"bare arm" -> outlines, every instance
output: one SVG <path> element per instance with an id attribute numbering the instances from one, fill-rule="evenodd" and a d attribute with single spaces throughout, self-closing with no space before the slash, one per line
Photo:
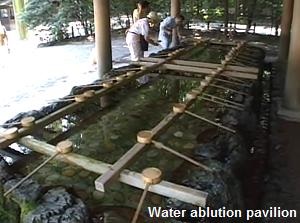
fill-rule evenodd
<path id="1" fill-rule="evenodd" d="M 155 46 L 156 46 L 160 45 L 152 39 L 148 37 L 150 36 L 148 36 L 144 38 L 146 39 L 145 40 L 149 43 Z"/>
<path id="2" fill-rule="evenodd" d="M 177 35 L 180 42 L 181 38 L 182 40 L 181 30 L 179 26 L 176 26 Z"/>

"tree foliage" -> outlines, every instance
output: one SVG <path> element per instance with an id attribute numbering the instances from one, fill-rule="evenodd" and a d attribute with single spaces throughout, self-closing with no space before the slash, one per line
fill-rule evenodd
<path id="1" fill-rule="evenodd" d="M 71 22 L 79 21 L 85 29 L 87 34 L 89 21 L 93 21 L 93 7 L 92 0 L 63 0 L 59 1 L 39 0 L 28 0 L 25 5 L 25 9 L 21 16 L 22 21 L 27 24 L 29 28 L 34 28 L 38 26 L 43 25 L 49 27 L 53 33 L 58 39 L 62 39 L 66 37 L 66 29 L 68 28 L 68 24 Z"/>
<path id="2" fill-rule="evenodd" d="M 282 0 L 181 0 L 182 12 L 188 20 L 196 19 L 208 22 L 219 21 L 244 23 L 249 25 L 254 22 L 265 22 L 274 26 L 278 26 L 280 16 L 282 7 Z M 27 0 L 24 11 L 20 18 L 31 28 L 43 25 L 50 27 L 57 38 L 65 38 L 68 25 L 71 22 L 79 21 L 83 26 L 88 34 L 89 24 L 93 24 L 93 0 Z M 124 27 L 121 17 L 125 15 L 129 20 L 132 15 L 132 11 L 136 6 L 136 0 L 110 0 L 111 12 L 111 16 L 118 18 L 120 25 Z M 170 4 L 171 0 L 150 0 L 152 10 L 159 12 L 163 15 L 169 15 L 170 9 Z"/>

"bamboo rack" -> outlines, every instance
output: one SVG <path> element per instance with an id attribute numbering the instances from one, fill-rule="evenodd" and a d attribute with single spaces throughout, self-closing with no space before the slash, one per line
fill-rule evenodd
<path id="1" fill-rule="evenodd" d="M 171 70 L 184 72 L 197 73 L 205 74 L 207 75 L 211 73 L 213 69 L 202 67 L 194 67 L 183 65 L 179 65 L 168 63 L 163 63 L 160 68 L 168 70 Z M 240 78 L 243 78 L 253 80 L 257 79 L 257 74 L 252 73 L 248 73 L 236 71 L 227 71 L 227 70 L 221 74 L 224 76 Z M 135 65 L 146 66 L 152 66 L 156 64 L 157 63 L 152 62 L 148 62 L 139 61 L 135 62 L 133 62 L 131 63 Z"/>
<path id="2" fill-rule="evenodd" d="M 107 187 L 118 177 L 122 170 L 126 168 L 132 164 L 139 156 L 141 154 L 145 151 L 148 145 L 146 144 L 136 143 L 133 147 L 126 152 L 118 161 L 114 163 L 110 169 L 96 180 L 96 189 L 104 192 L 106 187 Z M 153 138 L 157 137 L 161 133 L 164 131 L 184 113 L 177 113 L 172 111 L 172 112 L 165 116 L 165 118 L 158 123 L 155 127 L 150 130 Z M 220 75 L 222 72 L 222 68 L 219 72 L 217 72 L 212 75 L 210 80 L 203 80 L 198 88 L 191 95 L 194 97 L 186 97 L 185 103 L 184 105 L 187 110 L 197 99 L 197 97 L 202 95 L 206 89 L 216 76 Z"/>
<path id="3" fill-rule="evenodd" d="M 82 103 L 75 102 L 45 117 L 35 121 L 35 124 L 29 128 L 21 128 L 14 132 L 14 137 L 10 139 L 4 138 L 0 138 L 0 148 L 3 148 L 14 142 L 17 142 L 35 151 L 52 157 L 57 152 L 54 146 L 40 141 L 28 136 L 26 136 L 60 118 L 82 107 L 87 103 L 95 101 L 100 97 L 119 88 L 140 77 L 152 71 L 162 68 L 177 66 L 187 68 L 187 64 L 173 64 L 175 57 L 183 54 L 205 42 L 199 42 L 193 46 L 184 50 L 178 50 L 173 53 L 170 53 L 166 59 L 159 59 L 156 63 L 148 64 L 147 66 L 143 65 L 138 72 L 130 71 L 131 73 L 119 81 L 112 83 L 95 92 L 95 94 Z M 84 169 L 98 174 L 102 174 L 95 182 L 96 189 L 103 192 L 115 179 L 127 184 L 144 190 L 145 185 L 143 179 L 142 174 L 125 169 L 129 166 L 144 152 L 149 145 L 147 144 L 138 142 L 117 161 L 113 165 L 74 153 L 62 154 L 57 154 L 54 158 L 58 160 L 76 165 Z M 257 75 L 256 70 L 249 68 L 245 68 L 234 66 L 232 71 L 227 71 L 229 59 L 222 61 L 222 67 L 214 65 L 213 69 L 217 69 L 217 72 L 212 73 L 212 68 L 202 68 L 200 64 L 189 69 L 188 72 L 192 69 L 204 71 L 211 77 L 201 81 L 200 86 L 186 96 L 184 105 L 187 110 L 198 99 L 205 95 L 205 90 L 217 79 L 216 77 L 228 74 L 228 72 L 234 77 L 256 79 Z M 198 206 L 205 207 L 208 194 L 205 192 L 193 189 L 165 181 L 160 182 L 146 189 L 154 193 L 172 198 Z M 155 137 L 167 130 L 169 126 L 185 113 L 170 111 L 156 126 L 151 129 L 151 136 Z M 242 45 L 239 45 L 235 50 L 234 59 Z M 206 66 L 211 66 L 213 65 L 207 63 Z M 237 72 L 240 75 L 232 75 Z"/>
<path id="4" fill-rule="evenodd" d="M 150 192 L 158 194 L 164 196 L 177 199 L 187 203 L 203 207 L 205 207 L 208 194 L 205 192 L 193 189 L 166 181 L 161 181 L 159 184 L 151 186 L 149 189 Z M 111 169 L 112 165 L 84 156 L 72 152 L 67 154 L 59 154 L 54 158 L 57 160 L 78 166 L 86 170 L 94 173 L 101 174 L 105 173 Z M 18 141 L 20 144 L 29 148 L 37 152 L 45 155 L 52 156 L 57 152 L 55 146 L 46 143 L 35 139 L 30 137 L 24 137 Z M 120 173 L 117 179 L 121 182 L 140 189 L 144 189 L 144 182 L 141 174 L 136 172 L 124 169 Z M 96 188 L 98 188 L 97 181 L 95 183 Z"/>

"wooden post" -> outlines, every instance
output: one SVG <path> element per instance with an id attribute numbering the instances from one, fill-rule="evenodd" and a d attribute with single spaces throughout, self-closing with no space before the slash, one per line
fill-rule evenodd
<path id="1" fill-rule="evenodd" d="M 280 65 L 279 70 L 281 77 L 281 83 L 284 83 L 284 78 L 286 73 L 288 56 L 289 52 L 290 37 L 291 31 L 291 27 L 293 16 L 293 12 L 294 0 L 284 0 L 283 3 L 283 10 L 281 18 L 281 25 L 280 46 L 279 57 Z"/>
<path id="2" fill-rule="evenodd" d="M 97 71 L 100 79 L 102 79 L 104 74 L 110 70 L 111 70 L 112 66 L 112 58 L 111 39 L 110 16 L 110 1 L 108 0 L 93 0 L 94 8 L 95 33 L 95 45 L 96 51 Z"/>
<path id="3" fill-rule="evenodd" d="M 288 63 L 287 73 L 286 77 L 284 93 L 283 107 L 284 111 L 282 113 L 286 118 L 295 120 L 300 121 L 300 77 L 299 73 L 300 67 L 300 44 L 299 40 L 300 32 L 300 13 L 299 15 L 300 7 L 300 1 L 294 1 L 294 8 L 293 15 L 292 30 L 290 44 Z"/>
<path id="4" fill-rule="evenodd" d="M 176 17 L 179 13 L 180 15 L 180 0 L 171 0 L 171 16 L 174 17 Z M 174 47 L 178 45 L 179 43 L 179 41 L 177 35 L 177 31 L 178 30 L 174 29 L 173 28 L 172 39 L 171 47 Z"/>
<path id="5" fill-rule="evenodd" d="M 283 10 L 281 18 L 281 28 L 280 47 L 280 51 L 279 56 L 280 62 L 286 62 L 287 60 L 289 50 L 289 46 L 291 29 L 292 22 L 293 16 L 293 10 L 294 0 L 284 0 L 283 3 Z"/>

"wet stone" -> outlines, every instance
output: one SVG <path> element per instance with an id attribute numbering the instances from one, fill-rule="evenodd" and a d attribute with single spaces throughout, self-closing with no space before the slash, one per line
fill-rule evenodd
<path id="1" fill-rule="evenodd" d="M 104 193 L 99 191 L 94 191 L 93 194 L 93 198 L 97 200 L 99 200 L 103 199 L 104 195 Z"/>
<path id="2" fill-rule="evenodd" d="M 73 169 L 68 169 L 63 171 L 62 170 L 62 175 L 66 177 L 74 177 L 72 176 L 76 175 L 77 171 Z"/>
<path id="3" fill-rule="evenodd" d="M 156 195 L 152 195 L 150 199 L 153 204 L 156 205 L 160 205 L 162 201 L 162 200 L 161 196 Z"/>
<path id="4" fill-rule="evenodd" d="M 2 184 L 11 179 L 13 177 L 11 176 L 13 175 L 9 174 L 8 169 L 9 167 L 5 160 L 1 157 L 3 156 L 0 156 L 0 183 Z"/>
<path id="5" fill-rule="evenodd" d="M 174 142 L 173 144 L 174 148 L 178 148 L 182 147 L 182 144 L 179 142 Z"/>
<path id="6" fill-rule="evenodd" d="M 60 177 L 60 175 L 56 174 L 52 174 L 45 179 L 45 183 L 50 184 L 57 183 L 59 181 Z"/>
<path id="7" fill-rule="evenodd" d="M 159 155 L 159 151 L 154 149 L 151 150 L 146 153 L 147 158 L 148 157 L 149 158 L 153 158 L 158 156 Z"/>
<path id="8" fill-rule="evenodd" d="M 216 158 L 220 155 L 221 151 L 220 149 L 216 147 L 213 143 L 209 143 L 205 144 L 202 144 L 196 147 L 194 152 L 197 158 L 198 157 L 209 158 L 209 159 Z"/>
<path id="9" fill-rule="evenodd" d="M 48 191 L 41 199 L 37 207 L 27 213 L 24 217 L 23 223 L 50 223 L 48 222 L 55 223 L 88 223 L 88 215 L 87 208 L 83 202 L 79 199 L 70 194 L 63 188 L 59 187 Z"/>
<path id="10" fill-rule="evenodd" d="M 131 201 L 137 204 L 138 204 L 139 201 L 141 197 L 141 193 L 140 192 L 138 193 L 133 194 L 130 198 Z"/>
<path id="11" fill-rule="evenodd" d="M 188 143 L 184 145 L 183 148 L 188 150 L 191 149 L 192 149 L 196 146 L 192 143 Z"/>
<path id="12" fill-rule="evenodd" d="M 81 199 L 86 200 L 89 196 L 85 190 L 80 189 L 76 189 L 75 192 L 76 195 L 81 198 Z"/>
<path id="13" fill-rule="evenodd" d="M 11 193 L 11 194 L 13 198 L 17 203 L 21 204 L 25 202 L 31 202 L 36 200 L 41 194 L 41 186 L 35 181 L 31 179 L 29 179 L 26 181 L 14 190 Z M 7 181 L 4 185 L 4 190 L 6 191 L 12 187 L 22 179 L 23 178 L 18 178 L 20 179 L 14 179 Z"/>
<path id="14" fill-rule="evenodd" d="M 87 171 L 80 171 L 78 175 L 83 178 L 85 178 L 89 176 L 91 174 Z"/>
<path id="15" fill-rule="evenodd" d="M 189 134 L 185 137 L 189 140 L 194 140 L 198 137 L 194 134 Z"/>
<path id="16" fill-rule="evenodd" d="M 113 140 L 117 140 L 119 137 L 119 135 L 114 135 L 114 134 L 109 137 Z"/>
<path id="17" fill-rule="evenodd" d="M 174 136 L 178 138 L 182 138 L 183 136 L 183 132 L 179 131 L 178 131 L 174 133 Z"/>
<path id="18" fill-rule="evenodd" d="M 237 94 L 237 95 L 234 96 L 234 101 L 240 103 L 242 103 L 244 98 L 242 95 Z"/>

